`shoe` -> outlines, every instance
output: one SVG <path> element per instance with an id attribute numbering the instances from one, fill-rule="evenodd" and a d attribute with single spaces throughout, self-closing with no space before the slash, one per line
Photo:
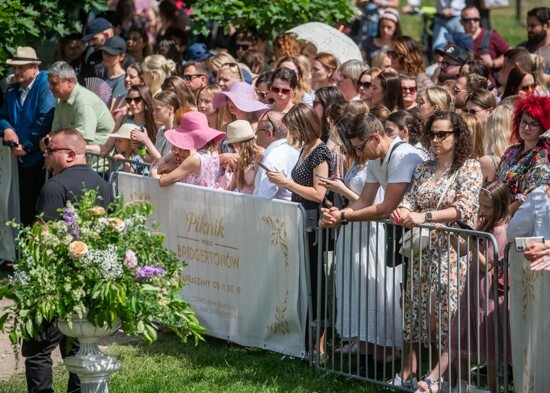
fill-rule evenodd
<path id="1" fill-rule="evenodd" d="M 350 341 L 350 343 L 340 348 L 335 349 L 335 353 L 340 353 L 345 355 L 350 354 L 355 354 L 359 352 L 360 350 L 360 341 L 355 339 Z"/>
<path id="2" fill-rule="evenodd" d="M 318 353 L 314 350 L 312 354 L 313 359 L 313 363 L 319 366 L 323 366 L 326 365 L 328 358 L 328 357 L 327 353 L 317 354 Z"/>
<path id="3" fill-rule="evenodd" d="M 466 380 L 460 379 L 457 382 L 456 386 L 452 388 L 451 393 L 466 393 L 468 388 L 468 384 Z"/>
<path id="4" fill-rule="evenodd" d="M 401 376 L 398 374 L 396 374 L 395 377 L 386 381 L 387 384 L 400 387 L 406 387 L 412 389 L 417 389 L 418 387 L 418 380 L 415 376 L 411 379 L 406 380 L 402 380 Z"/>

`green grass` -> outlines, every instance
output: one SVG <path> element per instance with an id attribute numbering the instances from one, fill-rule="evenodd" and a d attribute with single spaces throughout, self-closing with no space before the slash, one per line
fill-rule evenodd
<path id="1" fill-rule="evenodd" d="M 512 47 L 516 47 L 521 42 L 527 40 L 527 33 L 524 24 L 526 17 L 527 11 L 537 6 L 541 6 L 543 2 L 532 0 L 522 0 L 521 24 L 516 21 L 516 0 L 510 0 L 510 7 L 491 11 L 491 19 L 492 29 L 501 34 Z M 400 15 L 404 34 L 419 40 L 422 30 L 422 20 L 420 16 L 414 15 Z M 422 2 L 423 5 L 433 5 L 436 3 L 432 0 Z M 406 3 L 402 1 L 401 2 L 403 6 Z"/>
<path id="2" fill-rule="evenodd" d="M 116 356 L 123 368 L 111 376 L 110 390 L 112 393 L 123 392 L 145 393 L 204 392 L 353 392 L 369 393 L 394 391 L 361 382 L 320 372 L 310 367 L 306 361 L 295 359 L 282 359 L 280 354 L 253 348 L 246 348 L 220 340 L 209 338 L 196 346 L 192 343 L 181 344 L 174 335 L 159 335 L 159 341 L 149 347 L 137 342 L 110 345 L 104 352 Z M 7 381 L 0 383 L 0 393 L 17 393 L 26 391 L 24 376 L 20 374 Z M 62 365 L 54 371 L 55 391 L 61 392 L 66 390 L 67 373 Z"/>

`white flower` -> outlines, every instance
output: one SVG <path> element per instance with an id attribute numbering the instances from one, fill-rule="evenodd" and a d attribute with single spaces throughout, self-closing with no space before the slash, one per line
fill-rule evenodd
<path id="1" fill-rule="evenodd" d="M 73 241 L 73 242 L 69 244 L 68 251 L 70 255 L 78 259 L 79 259 L 88 253 L 88 247 L 84 242 L 78 241 Z"/>

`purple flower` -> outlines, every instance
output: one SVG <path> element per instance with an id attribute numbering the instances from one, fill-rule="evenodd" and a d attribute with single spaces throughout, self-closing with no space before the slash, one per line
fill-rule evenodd
<path id="1" fill-rule="evenodd" d="M 132 250 L 128 250 L 125 255 L 124 264 L 127 268 L 132 269 L 136 267 L 138 261 L 136 255 Z"/>
<path id="2" fill-rule="evenodd" d="M 153 276 L 162 275 L 166 273 L 165 269 L 161 267 L 151 266 L 145 266 L 136 269 L 136 281 L 141 281 Z"/>
<path id="3" fill-rule="evenodd" d="M 62 219 L 67 223 L 69 233 L 72 235 L 73 239 L 77 239 L 80 237 L 80 233 L 78 229 L 78 226 L 75 221 L 75 211 L 74 207 L 70 206 L 71 207 L 66 207 L 62 209 L 63 215 Z"/>

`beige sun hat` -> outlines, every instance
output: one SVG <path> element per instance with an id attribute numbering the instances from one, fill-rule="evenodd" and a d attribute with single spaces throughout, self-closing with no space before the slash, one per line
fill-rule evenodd
<path id="1" fill-rule="evenodd" d="M 139 127 L 134 124 L 130 123 L 125 123 L 120 126 L 118 130 L 109 135 L 110 138 L 116 138 L 131 139 L 131 132 L 136 129 L 139 130 Z"/>
<path id="2" fill-rule="evenodd" d="M 35 50 L 31 47 L 18 47 L 16 51 L 15 56 L 11 59 L 6 60 L 7 65 L 16 65 L 37 64 L 41 64 L 41 62 L 38 58 Z"/>
<path id="3" fill-rule="evenodd" d="M 248 140 L 254 138 L 255 132 L 251 125 L 248 121 L 244 120 L 237 120 L 227 125 L 227 133 L 226 131 L 227 138 L 225 141 L 226 144 L 229 144 Z"/>

